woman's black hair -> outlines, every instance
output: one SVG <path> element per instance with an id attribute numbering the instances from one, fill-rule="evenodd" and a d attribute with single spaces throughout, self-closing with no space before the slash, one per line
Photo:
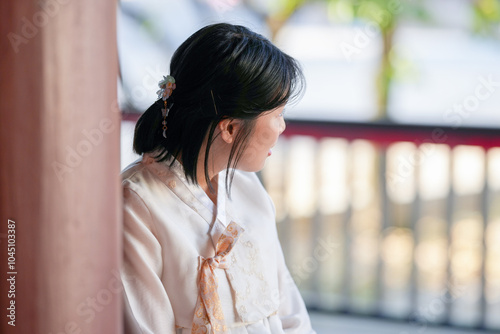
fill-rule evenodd
<path id="1" fill-rule="evenodd" d="M 163 100 L 159 99 L 143 113 L 136 124 L 133 145 L 134 151 L 138 154 L 156 152 L 155 160 L 164 161 L 173 157 L 179 157 L 187 179 L 191 182 L 197 183 L 197 170 L 198 158 L 205 138 L 208 133 L 204 164 L 206 181 L 212 190 L 208 172 L 208 158 L 217 125 L 222 119 L 240 119 L 243 125 L 236 135 L 230 154 L 227 169 L 234 168 L 226 177 L 226 188 L 229 192 L 235 168 L 246 147 L 247 140 L 253 131 L 256 118 L 265 113 L 283 105 L 300 94 L 304 83 L 303 75 L 299 65 L 295 60 L 280 50 L 267 39 L 243 26 L 220 23 L 207 26 L 194 33 L 175 51 L 170 64 L 170 75 L 176 79 L 176 88 L 167 100 L 170 110 L 167 120 L 168 125 L 167 138 L 162 135 L 162 116 Z"/>

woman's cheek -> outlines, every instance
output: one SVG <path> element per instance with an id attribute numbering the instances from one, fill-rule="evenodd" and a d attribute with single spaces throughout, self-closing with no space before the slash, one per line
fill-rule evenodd
<path id="1" fill-rule="evenodd" d="M 263 159 L 262 149 L 258 150 L 253 146 L 247 147 L 243 156 L 240 160 L 238 164 L 237 169 L 249 172 L 256 172 L 260 170 L 264 167 L 265 159 Z"/>
<path id="2" fill-rule="evenodd" d="M 255 143 L 257 146 L 257 148 L 266 148 L 270 145 L 274 143 L 275 139 L 275 133 L 276 133 L 275 129 L 272 129 L 276 126 L 274 124 L 270 124 L 260 130 L 257 137 Z"/>

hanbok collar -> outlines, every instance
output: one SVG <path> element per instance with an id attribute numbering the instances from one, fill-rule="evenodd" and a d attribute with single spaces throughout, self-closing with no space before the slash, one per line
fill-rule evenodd
<path id="1" fill-rule="evenodd" d="M 158 155 L 154 153 L 144 154 L 143 161 L 149 168 L 153 170 L 174 194 L 203 218 L 209 226 L 209 232 L 215 245 L 220 236 L 231 222 L 234 221 L 240 226 L 245 228 L 232 211 L 232 205 L 226 190 L 225 181 L 227 170 L 221 171 L 218 175 L 217 207 L 199 185 L 188 182 L 181 164 L 178 160 L 173 157 L 161 162 L 156 162 L 153 157 Z"/>

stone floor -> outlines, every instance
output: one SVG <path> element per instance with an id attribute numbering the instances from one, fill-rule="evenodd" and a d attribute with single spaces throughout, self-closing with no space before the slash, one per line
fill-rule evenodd
<path id="1" fill-rule="evenodd" d="M 313 328 L 320 334 L 473 334 L 500 333 L 500 331 L 482 331 L 476 330 L 454 329 L 446 327 L 423 327 L 425 326 L 418 327 L 409 323 L 399 322 L 391 322 L 386 320 L 382 320 L 369 318 L 361 318 L 353 316 L 335 315 L 316 313 L 310 313 Z"/>

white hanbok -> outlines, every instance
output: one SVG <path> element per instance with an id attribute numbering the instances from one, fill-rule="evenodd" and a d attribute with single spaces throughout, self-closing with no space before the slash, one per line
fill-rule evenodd
<path id="1" fill-rule="evenodd" d="M 124 288 L 125 333 L 184 334 L 191 333 L 199 292 L 199 276 L 201 264 L 216 255 L 216 244 L 229 224 L 235 223 L 242 231 L 233 247 L 225 257 L 225 266 L 213 270 L 217 283 L 217 292 L 227 332 L 234 334 L 271 334 L 286 333 L 309 334 L 314 333 L 302 298 L 286 267 L 276 230 L 274 205 L 255 173 L 235 171 L 230 200 L 225 190 L 225 171 L 218 174 L 218 197 L 216 206 L 199 186 L 187 183 L 180 163 L 175 160 L 172 168 L 168 162 L 157 162 L 146 153 L 143 158 L 128 166 L 123 173 L 124 215 L 124 261 L 121 275 Z"/>

